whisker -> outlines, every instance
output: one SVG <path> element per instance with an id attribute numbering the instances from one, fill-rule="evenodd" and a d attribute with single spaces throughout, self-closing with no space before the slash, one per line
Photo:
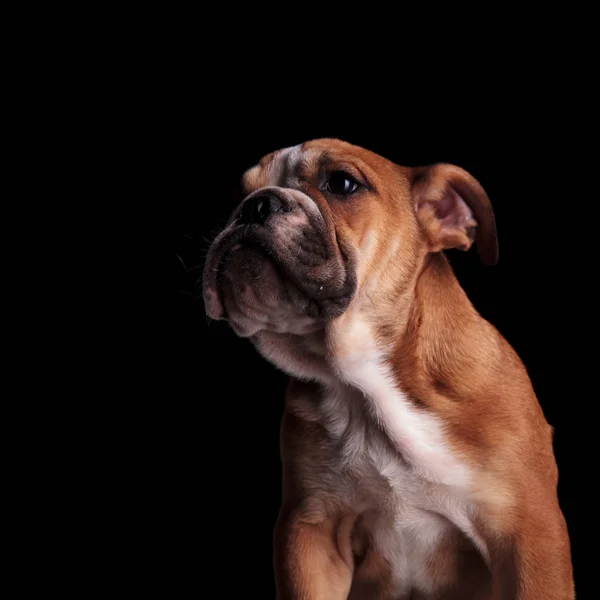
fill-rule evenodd
<path id="1" fill-rule="evenodd" d="M 195 295 L 185 290 L 180 290 L 181 293 L 185 295 L 189 296 L 194 299 L 195 302 L 202 298 L 202 296 L 200 295 Z"/>
<path id="2" fill-rule="evenodd" d="M 190 269 L 188 269 L 183 260 L 177 253 L 176 255 L 177 257 L 183 266 L 186 271 L 186 272 L 190 273 Z"/>

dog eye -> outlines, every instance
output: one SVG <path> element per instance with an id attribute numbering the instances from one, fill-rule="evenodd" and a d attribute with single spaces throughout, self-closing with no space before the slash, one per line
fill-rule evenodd
<path id="1" fill-rule="evenodd" d="M 342 171 L 336 171 L 331 173 L 326 183 L 325 188 L 333 194 L 344 196 L 350 195 L 358 189 L 359 185 L 355 180 L 346 173 Z"/>

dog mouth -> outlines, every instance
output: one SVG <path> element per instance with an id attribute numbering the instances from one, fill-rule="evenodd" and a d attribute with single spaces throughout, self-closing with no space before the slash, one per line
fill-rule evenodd
<path id="1" fill-rule="evenodd" d="M 202 281 L 202 289 L 208 316 L 215 320 L 228 318 L 228 308 L 227 295 L 235 296 L 241 286 L 264 279 L 264 271 L 267 264 L 273 271 L 277 269 L 272 250 L 266 243 L 265 237 L 253 235 L 252 226 L 234 226 L 225 230 L 215 239 L 210 248 L 206 259 Z"/>
<path id="2" fill-rule="evenodd" d="M 324 242 L 319 232 L 307 228 L 299 229 L 288 235 L 282 235 L 260 225 L 237 225 L 233 223 L 216 238 L 209 250 L 204 270 L 203 289 L 206 311 L 210 318 L 231 320 L 232 315 L 241 312 L 263 321 L 284 315 L 283 306 L 297 314 L 321 321 L 342 314 L 354 294 L 356 285 L 354 271 L 348 261 L 340 260 L 339 253 L 332 252 L 331 245 Z"/>

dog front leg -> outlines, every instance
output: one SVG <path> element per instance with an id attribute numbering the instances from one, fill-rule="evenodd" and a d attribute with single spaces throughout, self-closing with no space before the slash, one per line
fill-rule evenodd
<path id="1" fill-rule="evenodd" d="M 575 599 L 569 539 L 564 519 L 557 505 L 552 511 L 530 511 L 528 515 L 521 520 L 521 527 L 519 531 L 509 536 L 497 537 L 492 545 L 492 572 L 494 595 L 494 600 L 571 600 Z"/>
<path id="2" fill-rule="evenodd" d="M 346 528 L 344 521 L 325 521 L 317 523 L 308 522 L 300 517 L 281 512 L 275 529 L 274 542 L 274 561 L 277 595 L 277 600 L 345 600 L 349 593 L 352 581 L 352 559 L 349 536 L 345 532 Z"/>

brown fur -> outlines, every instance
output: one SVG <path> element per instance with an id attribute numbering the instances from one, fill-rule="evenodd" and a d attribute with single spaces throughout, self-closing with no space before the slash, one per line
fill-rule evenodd
<path id="1" fill-rule="evenodd" d="M 329 236 L 336 240 L 341 253 L 355 256 L 358 289 L 350 309 L 308 341 L 292 335 L 281 340 L 301 359 L 327 370 L 328 357 L 345 353 L 348 342 L 343 335 L 358 308 L 381 345 L 393 349 L 388 359 L 390 368 L 406 395 L 421 409 L 437 416 L 443 423 L 454 452 L 481 474 L 472 493 L 479 506 L 477 529 L 490 551 L 490 568 L 470 542 L 456 531 L 444 538 L 426 566 L 430 576 L 444 590 L 433 596 L 410 595 L 411 600 L 445 600 L 476 597 L 481 599 L 566 600 L 574 598 L 569 539 L 556 494 L 557 470 L 552 450 L 552 436 L 521 360 L 496 329 L 478 314 L 459 285 L 441 249 L 455 247 L 468 249 L 475 239 L 483 260 L 492 265 L 498 257 L 492 208 L 480 184 L 460 168 L 447 165 L 414 169 L 398 166 L 373 153 L 336 140 L 317 140 L 303 145 L 303 150 L 313 150 L 302 166 L 302 190 L 315 200 L 323 215 Z M 390 564 L 373 550 L 365 526 L 370 514 L 358 514 L 327 486 L 330 447 L 325 430 L 311 417 L 322 392 L 318 385 L 291 380 L 281 434 L 283 473 L 283 504 L 275 535 L 275 568 L 279 599 L 391 598 Z M 341 164 L 367 187 L 351 202 L 327 202 L 315 182 L 321 169 Z M 268 172 L 275 152 L 244 176 L 246 194 L 269 184 Z M 374 494 L 384 482 L 372 480 L 359 483 Z M 454 212 L 446 218 L 445 202 Z"/>

